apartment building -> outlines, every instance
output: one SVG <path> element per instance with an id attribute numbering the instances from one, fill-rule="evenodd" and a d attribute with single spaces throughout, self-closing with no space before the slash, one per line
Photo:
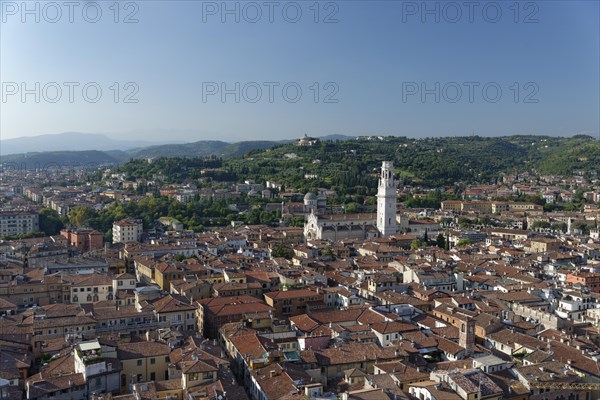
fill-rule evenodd
<path id="1" fill-rule="evenodd" d="M 72 303 L 85 304 L 101 301 L 110 300 L 114 300 L 114 296 L 113 283 L 112 279 L 104 274 L 88 274 L 86 275 L 78 275 L 66 276 L 64 279 L 70 283 L 70 300 Z"/>
<path id="2" fill-rule="evenodd" d="M 39 231 L 39 214 L 34 211 L 0 211 L 0 236 L 5 236 L 27 234 L 27 233 Z"/>
<path id="3" fill-rule="evenodd" d="M 79 228 L 81 229 L 66 229 L 61 231 L 60 234 L 68 240 L 69 245 L 81 252 L 87 252 L 102 249 L 104 244 L 103 241 L 103 237 L 101 233 L 95 230 L 91 229 Z"/>
<path id="4" fill-rule="evenodd" d="M 324 298 L 323 293 L 319 293 L 315 290 L 307 289 L 301 289 L 297 290 L 292 290 L 273 292 L 264 294 L 266 304 L 274 309 L 275 316 L 279 318 L 284 318 L 307 313 L 307 303 L 313 302 L 316 303 L 323 303 Z"/>
<path id="5" fill-rule="evenodd" d="M 130 384 L 134 383 L 150 381 L 165 380 L 169 379 L 168 371 L 170 347 L 166 344 L 155 342 L 137 342 L 133 343 L 120 344 L 117 350 L 118 358 L 122 364 L 122 369 L 120 386 L 122 391 L 127 391 Z"/>
<path id="6" fill-rule="evenodd" d="M 143 230 L 143 224 L 141 220 L 131 219 L 124 219 L 113 223 L 113 227 L 112 231 L 113 237 L 113 244 L 117 243 L 140 242 Z"/>

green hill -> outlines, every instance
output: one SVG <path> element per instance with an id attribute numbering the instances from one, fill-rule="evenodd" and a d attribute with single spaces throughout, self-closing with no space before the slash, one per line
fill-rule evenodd
<path id="1" fill-rule="evenodd" d="M 477 182 L 496 182 L 504 173 L 530 171 L 548 174 L 571 174 L 578 171 L 600 171 L 600 143 L 589 137 L 560 138 L 537 136 L 509 136 L 492 138 L 480 137 L 466 137 L 411 139 L 403 137 L 387 137 L 382 140 L 372 140 L 362 139 L 332 142 L 324 141 L 314 147 L 300 147 L 292 145 L 284 145 L 265 150 L 252 151 L 243 156 L 224 161 L 224 167 L 238 176 L 258 180 L 271 179 L 305 190 L 316 187 L 365 187 L 371 194 L 375 190 L 378 169 L 383 160 L 393 160 L 398 174 L 405 184 L 418 184 L 432 187 L 451 186 L 458 182 L 472 183 Z"/>
<path id="2" fill-rule="evenodd" d="M 119 150 L 99 151 L 63 151 L 33 152 L 0 156 L 0 164 L 4 163 L 13 167 L 17 163 L 19 167 L 29 169 L 42 168 L 47 165 L 71 166 L 84 164 L 88 166 L 98 165 L 121 164 L 133 159 L 169 157 L 186 157 L 190 158 L 214 156 L 226 158 L 239 156 L 251 150 L 268 148 L 284 143 L 271 141 L 245 141 L 232 144 L 220 141 L 200 141 L 192 143 L 180 144 L 158 145 L 123 151 Z"/>
<path id="3" fill-rule="evenodd" d="M 129 151 L 130 157 L 135 158 L 162 157 L 202 157 L 216 154 L 229 145 L 230 144 L 222 141 L 199 141 L 194 143 L 177 144 L 159 145 L 146 147 Z"/>
<path id="4" fill-rule="evenodd" d="M 305 191 L 319 186 L 357 193 L 372 194 L 376 188 L 378 170 L 383 160 L 394 161 L 397 173 L 405 184 L 415 184 L 433 187 L 451 186 L 456 183 L 495 182 L 505 173 L 528 171 L 550 174 L 566 175 L 581 172 L 600 171 L 600 142 L 583 135 L 566 138 L 526 135 L 500 137 L 450 137 L 414 139 L 404 137 L 362 138 L 346 140 L 323 140 L 314 146 L 301 147 L 288 142 L 262 141 L 248 141 L 231 144 L 220 141 L 204 141 L 178 145 L 162 145 L 126 151 L 86 151 L 29 153 L 1 157 L 0 163 L 29 168 L 38 168 L 48 165 L 85 165 L 126 164 L 121 168 L 132 177 L 148 177 L 160 172 L 176 181 L 198 178 L 198 167 L 221 168 L 212 178 L 230 180 L 253 179 L 259 182 L 271 179 Z M 147 163 L 144 158 L 155 158 L 159 162 Z M 131 163 L 126 160 L 142 160 Z"/>
<path id="5" fill-rule="evenodd" d="M 551 147 L 542 147 L 539 151 L 539 158 L 536 163 L 537 168 L 542 172 L 561 175 L 568 174 L 579 171 L 600 171 L 600 142 L 593 139 L 588 136 L 578 136 Z"/>
<path id="6" fill-rule="evenodd" d="M 83 167 L 88 169 L 92 169 L 98 166 L 114 164 L 123 161 L 122 152 L 108 152 L 92 150 L 88 151 L 59 151 L 32 153 L 17 154 L 0 156 L 0 162 L 5 168 L 34 169 L 43 169 L 55 167 Z"/>

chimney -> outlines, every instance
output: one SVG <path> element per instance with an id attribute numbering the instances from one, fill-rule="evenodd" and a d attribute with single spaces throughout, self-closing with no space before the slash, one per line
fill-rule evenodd
<path id="1" fill-rule="evenodd" d="M 270 378 L 272 378 L 276 376 L 276 371 L 274 370 L 270 370 L 269 373 Z"/>

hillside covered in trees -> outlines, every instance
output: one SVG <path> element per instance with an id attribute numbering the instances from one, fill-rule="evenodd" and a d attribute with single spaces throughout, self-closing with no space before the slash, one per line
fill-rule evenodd
<path id="1" fill-rule="evenodd" d="M 466 183 L 494 182 L 506 173 L 529 171 L 545 174 L 570 174 L 580 171 L 595 173 L 600 169 L 600 142 L 588 136 L 581 135 L 570 138 L 562 138 L 539 136 L 514 136 L 487 138 L 479 136 L 417 139 L 402 137 L 372 137 L 341 141 L 322 141 L 313 146 L 278 145 L 270 148 L 252 150 L 241 156 L 224 159 L 216 158 L 205 159 L 193 158 L 161 158 L 150 163 L 144 160 L 134 160 L 119 167 L 117 171 L 126 172 L 130 179 L 147 178 L 156 173 L 161 173 L 174 183 L 199 178 L 199 168 L 208 167 L 218 170 L 211 173 L 214 179 L 236 181 L 251 179 L 259 182 L 274 180 L 286 186 L 305 191 L 318 187 L 332 188 L 343 193 L 348 191 L 371 195 L 376 186 L 378 169 L 382 160 L 392 160 L 403 183 L 431 187 L 452 186 L 459 182 Z"/>

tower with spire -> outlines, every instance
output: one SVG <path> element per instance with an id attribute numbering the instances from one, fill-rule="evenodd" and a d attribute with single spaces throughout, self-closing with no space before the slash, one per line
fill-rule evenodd
<path id="1" fill-rule="evenodd" d="M 397 199 L 396 188 L 396 182 L 393 173 L 393 162 L 389 161 L 384 161 L 382 164 L 381 173 L 379 181 L 377 199 L 377 228 L 381 236 L 383 237 L 395 234 L 397 232 L 396 221 L 396 203 Z"/>

